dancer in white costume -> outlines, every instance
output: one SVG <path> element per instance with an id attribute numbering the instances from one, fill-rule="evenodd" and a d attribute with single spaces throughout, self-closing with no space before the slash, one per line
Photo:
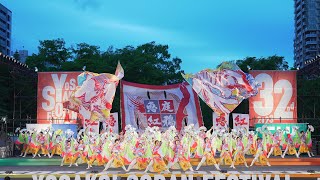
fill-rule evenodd
<path id="1" fill-rule="evenodd" d="M 205 139 L 204 149 L 204 153 L 196 169 L 197 170 L 199 170 L 202 165 L 206 162 L 207 165 L 214 165 L 217 170 L 221 170 L 220 169 L 216 162 L 214 158 L 214 150 L 211 143 L 209 138 L 205 138 L 204 141 Z"/>

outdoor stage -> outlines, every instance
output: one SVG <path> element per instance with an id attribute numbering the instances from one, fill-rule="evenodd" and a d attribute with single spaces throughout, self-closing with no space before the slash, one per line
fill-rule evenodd
<path id="1" fill-rule="evenodd" d="M 221 166 L 220 168 L 226 171 L 224 172 L 215 171 L 214 167 L 202 166 L 199 171 L 192 172 L 188 171 L 184 172 L 180 170 L 173 170 L 169 173 L 160 174 L 163 177 L 171 179 L 173 174 L 177 179 L 190 176 L 191 174 L 193 178 L 213 175 L 213 177 L 218 176 L 225 177 L 226 180 L 229 177 L 239 177 L 240 180 L 242 175 L 249 175 L 253 180 L 255 175 L 257 180 L 260 180 L 259 176 L 265 177 L 262 179 L 268 179 L 268 175 L 272 179 L 276 179 L 276 176 L 281 177 L 281 179 L 285 179 L 286 174 L 291 179 L 315 179 L 320 178 L 320 156 L 311 158 L 303 157 L 298 159 L 293 157 L 286 157 L 285 159 L 279 158 L 270 158 L 269 160 L 272 167 L 265 166 L 261 166 L 257 164 L 249 168 L 242 166 L 236 166 L 236 169 L 233 169 L 228 166 Z M 123 179 L 132 179 L 132 175 L 134 175 L 140 179 L 146 175 L 149 177 L 154 177 L 159 174 L 155 173 L 143 173 L 143 171 L 135 170 L 128 172 L 126 172 L 121 169 L 111 169 L 107 172 L 103 172 L 103 166 L 94 166 L 91 170 L 86 170 L 87 165 L 82 165 L 69 167 L 67 165 L 60 167 L 61 158 L 57 158 L 49 159 L 45 157 L 41 158 L 14 158 L 0 159 L 0 179 L 9 176 L 15 179 L 32 179 L 32 175 L 35 175 L 39 179 L 42 174 L 45 180 L 48 175 L 52 175 L 58 178 L 65 174 L 72 179 L 79 177 L 84 179 L 88 174 L 92 180 L 93 175 L 97 175 L 97 179 L 106 174 L 111 180 L 114 175 Z M 199 163 L 199 159 L 193 159 L 191 164 L 195 167 Z M 247 158 L 248 165 L 251 162 L 252 158 Z"/>

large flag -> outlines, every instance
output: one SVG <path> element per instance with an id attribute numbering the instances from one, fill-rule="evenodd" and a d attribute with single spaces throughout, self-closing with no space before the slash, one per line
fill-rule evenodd
<path id="1" fill-rule="evenodd" d="M 244 114 L 234 113 L 232 114 L 233 118 L 233 129 L 245 128 L 248 132 L 249 128 L 249 114 Z"/>
<path id="2" fill-rule="evenodd" d="M 78 122 L 79 117 L 77 113 L 72 111 L 69 111 L 63 108 L 63 102 L 67 101 L 71 95 L 76 89 L 77 85 L 77 77 L 82 72 L 39 72 L 38 75 L 37 111 L 37 123 L 40 124 L 73 124 Z"/>
<path id="3" fill-rule="evenodd" d="M 220 65 L 219 69 L 214 70 L 210 69 L 203 70 L 193 75 L 191 74 L 182 75 L 192 87 L 195 91 L 213 111 L 220 115 L 221 114 L 230 114 L 243 100 L 256 95 L 257 94 L 259 85 L 250 74 L 244 73 L 236 64 L 229 62 L 225 62 Z"/>
<path id="4" fill-rule="evenodd" d="M 118 64 L 115 75 L 107 73 L 100 74 L 89 72 L 84 72 L 78 76 L 78 86 L 75 92 L 71 96 L 68 101 L 64 102 L 64 107 L 73 111 L 80 113 L 85 122 L 90 121 L 94 121 L 107 119 L 109 116 L 115 94 L 116 88 L 120 80 L 124 77 L 124 72 L 119 62 Z"/>
<path id="5" fill-rule="evenodd" d="M 250 118 L 253 120 L 251 126 L 252 126 L 256 123 L 297 123 L 297 90 L 296 75 L 296 71 L 274 71 L 258 70 L 254 70 L 249 73 L 263 86 L 259 90 L 257 96 L 250 98 L 249 110 Z"/>
<path id="6" fill-rule="evenodd" d="M 185 124 L 194 124 L 196 128 L 202 126 L 203 124 L 199 101 L 197 94 L 193 91 L 191 86 L 185 83 L 170 85 L 160 86 L 140 84 L 123 81 L 121 83 L 121 110 L 122 128 L 129 124 L 137 129 L 144 129 L 149 126 L 157 126 L 164 130 L 171 126 L 175 126 L 179 131 Z"/>
<path id="7" fill-rule="evenodd" d="M 213 123 L 213 127 L 215 127 L 215 129 L 228 129 L 229 125 L 229 114 L 221 113 L 223 114 L 218 114 L 214 112 L 213 111 L 212 117 Z"/>

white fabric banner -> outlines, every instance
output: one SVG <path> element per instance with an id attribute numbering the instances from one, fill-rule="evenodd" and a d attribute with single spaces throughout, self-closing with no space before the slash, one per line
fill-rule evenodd
<path id="1" fill-rule="evenodd" d="M 108 118 L 102 122 L 103 124 L 103 128 L 106 132 L 108 130 L 118 134 L 119 133 L 118 118 L 118 112 L 114 112 L 116 113 L 111 113 L 109 117 L 110 118 Z"/>
<path id="2" fill-rule="evenodd" d="M 223 113 L 219 116 L 217 113 L 213 112 L 212 117 L 213 123 L 213 127 L 220 128 L 218 129 L 227 128 L 229 127 L 229 114 L 225 114 Z"/>
<path id="3" fill-rule="evenodd" d="M 88 119 L 84 120 L 84 123 L 83 128 L 86 129 L 88 128 L 90 132 L 100 133 L 99 132 L 99 121 L 95 121 L 87 120 Z"/>
<path id="4" fill-rule="evenodd" d="M 249 130 L 249 114 L 242 114 L 234 113 L 232 114 L 233 118 L 233 129 L 236 129 L 242 127 L 248 130 Z"/>
<path id="5" fill-rule="evenodd" d="M 33 130 L 37 131 L 38 134 L 39 132 L 47 130 L 47 129 L 52 127 L 52 125 L 50 124 L 26 124 L 26 129 L 29 131 L 33 131 Z"/>

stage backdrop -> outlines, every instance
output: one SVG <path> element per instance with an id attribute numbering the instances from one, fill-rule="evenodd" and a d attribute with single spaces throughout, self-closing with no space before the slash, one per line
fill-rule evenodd
<path id="1" fill-rule="evenodd" d="M 289 134 L 293 133 L 293 128 L 295 127 L 299 127 L 298 132 L 302 131 L 306 132 L 308 124 L 306 123 L 287 123 L 289 124 L 284 123 L 278 124 L 279 123 L 271 124 L 262 124 L 258 123 L 260 124 L 255 124 L 255 131 L 257 128 L 261 128 L 265 125 L 272 134 L 276 132 L 279 129 L 285 130 L 285 134 Z M 261 137 L 262 136 L 261 133 L 259 133 L 257 134 Z"/>
<path id="2" fill-rule="evenodd" d="M 162 129 L 166 129 L 171 126 L 174 126 L 179 129 L 184 126 L 185 122 L 188 124 L 194 124 L 196 128 L 203 125 L 202 116 L 198 97 L 192 89 L 192 87 L 186 83 L 163 86 L 148 85 L 132 83 L 131 82 L 121 81 L 121 109 L 122 129 L 128 124 L 129 124 L 138 129 L 144 129 L 148 126 L 157 126 Z"/>
<path id="3" fill-rule="evenodd" d="M 68 130 L 66 129 L 69 129 L 74 132 L 74 133 L 73 137 L 77 137 L 77 124 L 26 124 L 26 129 L 30 131 L 32 130 L 36 130 L 37 132 L 38 133 L 42 131 L 46 131 L 49 128 L 54 130 L 55 131 L 59 129 L 60 129 L 64 132 Z"/>
<path id="4" fill-rule="evenodd" d="M 37 111 L 37 124 L 47 124 L 51 123 L 56 124 L 63 124 L 68 123 L 72 124 L 77 123 L 76 121 L 77 117 L 77 113 L 72 111 L 68 111 L 63 109 L 63 102 L 68 100 L 70 95 L 75 89 L 77 85 L 77 76 L 82 72 L 38 72 L 38 88 Z"/>
<path id="5" fill-rule="evenodd" d="M 262 85 L 259 90 L 259 93 L 255 96 L 250 98 L 249 112 L 251 121 L 250 122 L 250 126 L 252 126 L 256 123 L 296 123 L 297 113 L 297 102 L 296 71 L 261 71 L 250 71 L 254 78 Z"/>

